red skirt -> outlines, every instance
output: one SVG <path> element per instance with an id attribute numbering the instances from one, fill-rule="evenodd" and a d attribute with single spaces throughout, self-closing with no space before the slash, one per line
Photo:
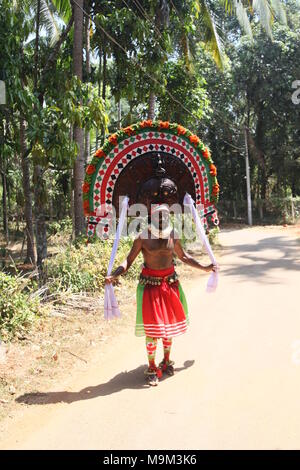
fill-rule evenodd
<path id="1" fill-rule="evenodd" d="M 159 338 L 169 338 L 183 334 L 186 330 L 189 322 L 187 305 L 184 293 L 178 280 L 171 283 L 167 281 L 166 277 L 174 273 L 174 265 L 169 268 L 160 270 L 143 267 L 142 276 L 160 277 L 162 280 L 160 285 L 153 285 L 149 284 L 143 285 L 139 283 L 137 289 L 137 310 L 135 334 L 138 336 L 147 336 Z"/>

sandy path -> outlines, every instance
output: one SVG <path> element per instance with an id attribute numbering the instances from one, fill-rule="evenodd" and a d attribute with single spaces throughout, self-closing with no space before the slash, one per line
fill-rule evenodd
<path id="1" fill-rule="evenodd" d="M 225 248 L 219 288 L 216 294 L 204 294 L 206 275 L 192 280 L 182 280 L 190 306 L 191 324 L 189 332 L 174 341 L 173 358 L 178 369 L 176 375 L 161 382 L 158 388 L 144 388 L 143 374 L 145 355 L 143 339 L 136 338 L 131 331 L 114 340 L 102 355 L 95 353 L 95 360 L 90 368 L 39 398 L 28 396 L 26 402 L 35 404 L 24 408 L 24 414 L 6 425 L 0 448 L 29 449 L 185 449 L 227 449 L 236 448 L 275 449 L 300 448 L 300 370 L 299 245 L 295 238 L 277 230 L 258 230 L 254 228 L 223 232 L 220 239 Z"/>

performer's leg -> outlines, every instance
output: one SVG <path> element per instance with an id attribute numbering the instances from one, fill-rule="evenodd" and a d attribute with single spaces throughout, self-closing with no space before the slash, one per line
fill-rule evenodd
<path id="1" fill-rule="evenodd" d="M 167 363 L 169 362 L 170 353 L 172 344 L 172 338 L 162 338 L 164 353 L 164 362 Z"/>
<path id="2" fill-rule="evenodd" d="M 156 370 L 155 358 L 157 346 L 157 338 L 153 338 L 146 336 L 146 346 L 148 359 L 149 365 L 149 370 Z"/>
<path id="3" fill-rule="evenodd" d="M 172 338 L 162 338 L 163 345 L 164 351 L 164 358 L 162 362 L 160 364 L 160 368 L 161 370 L 169 375 L 174 375 L 174 362 L 170 360 L 170 354 L 172 343 Z"/>

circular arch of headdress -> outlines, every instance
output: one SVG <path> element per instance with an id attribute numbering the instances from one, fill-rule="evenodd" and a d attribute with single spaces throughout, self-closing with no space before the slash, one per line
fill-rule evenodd
<path id="1" fill-rule="evenodd" d="M 114 193 L 116 188 L 118 193 L 124 184 L 118 184 L 125 172 L 128 164 L 132 169 L 135 162 L 141 161 L 140 157 L 151 159 L 152 155 L 162 154 L 170 168 L 171 163 L 179 168 L 184 164 L 189 173 L 189 188 L 197 206 L 202 205 L 202 215 L 205 225 L 207 215 L 211 216 L 213 221 L 217 226 L 218 220 L 215 204 L 218 200 L 219 186 L 216 176 L 217 170 L 214 164 L 209 150 L 196 135 L 179 124 L 162 121 L 155 121 L 147 120 L 129 126 L 108 137 L 102 148 L 96 151 L 91 161 L 86 167 L 85 180 L 82 188 L 84 213 L 87 218 L 87 236 L 94 236 L 96 224 L 101 223 L 101 219 L 105 217 L 105 225 L 104 230 L 110 230 L 107 221 L 112 212 L 112 205 L 116 198 Z M 132 190 L 129 196 L 129 204 L 136 202 Z M 128 181 L 127 191 L 129 194 L 133 187 L 132 182 Z M 139 183 L 135 177 L 133 183 Z M 191 189 L 190 180 L 194 181 Z"/>

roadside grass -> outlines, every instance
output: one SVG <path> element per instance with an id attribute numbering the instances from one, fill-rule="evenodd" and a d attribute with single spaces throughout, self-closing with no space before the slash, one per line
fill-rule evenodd
<path id="1" fill-rule="evenodd" d="M 16 328 L 1 332 L 3 341 L 0 345 L 0 420 L 20 405 L 15 400 L 21 394 L 36 394 L 37 404 L 42 398 L 38 391 L 47 389 L 50 385 L 65 377 L 67 372 L 72 369 L 89 367 L 95 348 L 101 348 L 115 336 L 133 325 L 136 311 L 135 300 L 136 281 L 143 261 L 141 254 L 127 273 L 115 284 L 115 290 L 122 312 L 122 317 L 112 322 L 104 321 L 103 312 L 104 280 L 111 252 L 113 240 L 103 241 L 96 239 L 87 245 L 85 237 L 70 244 L 70 233 L 67 229 L 64 235 L 54 230 L 49 240 L 54 253 L 46 260 L 47 282 L 42 288 L 38 288 L 34 273 L 1 274 L 9 278 L 9 283 L 20 288 L 20 293 L 16 288 L 16 294 L 22 294 L 22 302 L 28 302 L 27 307 L 28 316 L 19 323 L 17 314 L 13 321 Z M 132 244 L 132 238 L 128 237 L 121 240 L 116 257 L 115 267 L 125 258 Z M 176 270 L 188 279 L 198 275 L 196 271 L 178 261 Z M 197 243 L 191 246 L 191 251 L 200 260 L 203 256 L 201 244 Z M 2 289 L 0 296 L 7 298 Z"/>

